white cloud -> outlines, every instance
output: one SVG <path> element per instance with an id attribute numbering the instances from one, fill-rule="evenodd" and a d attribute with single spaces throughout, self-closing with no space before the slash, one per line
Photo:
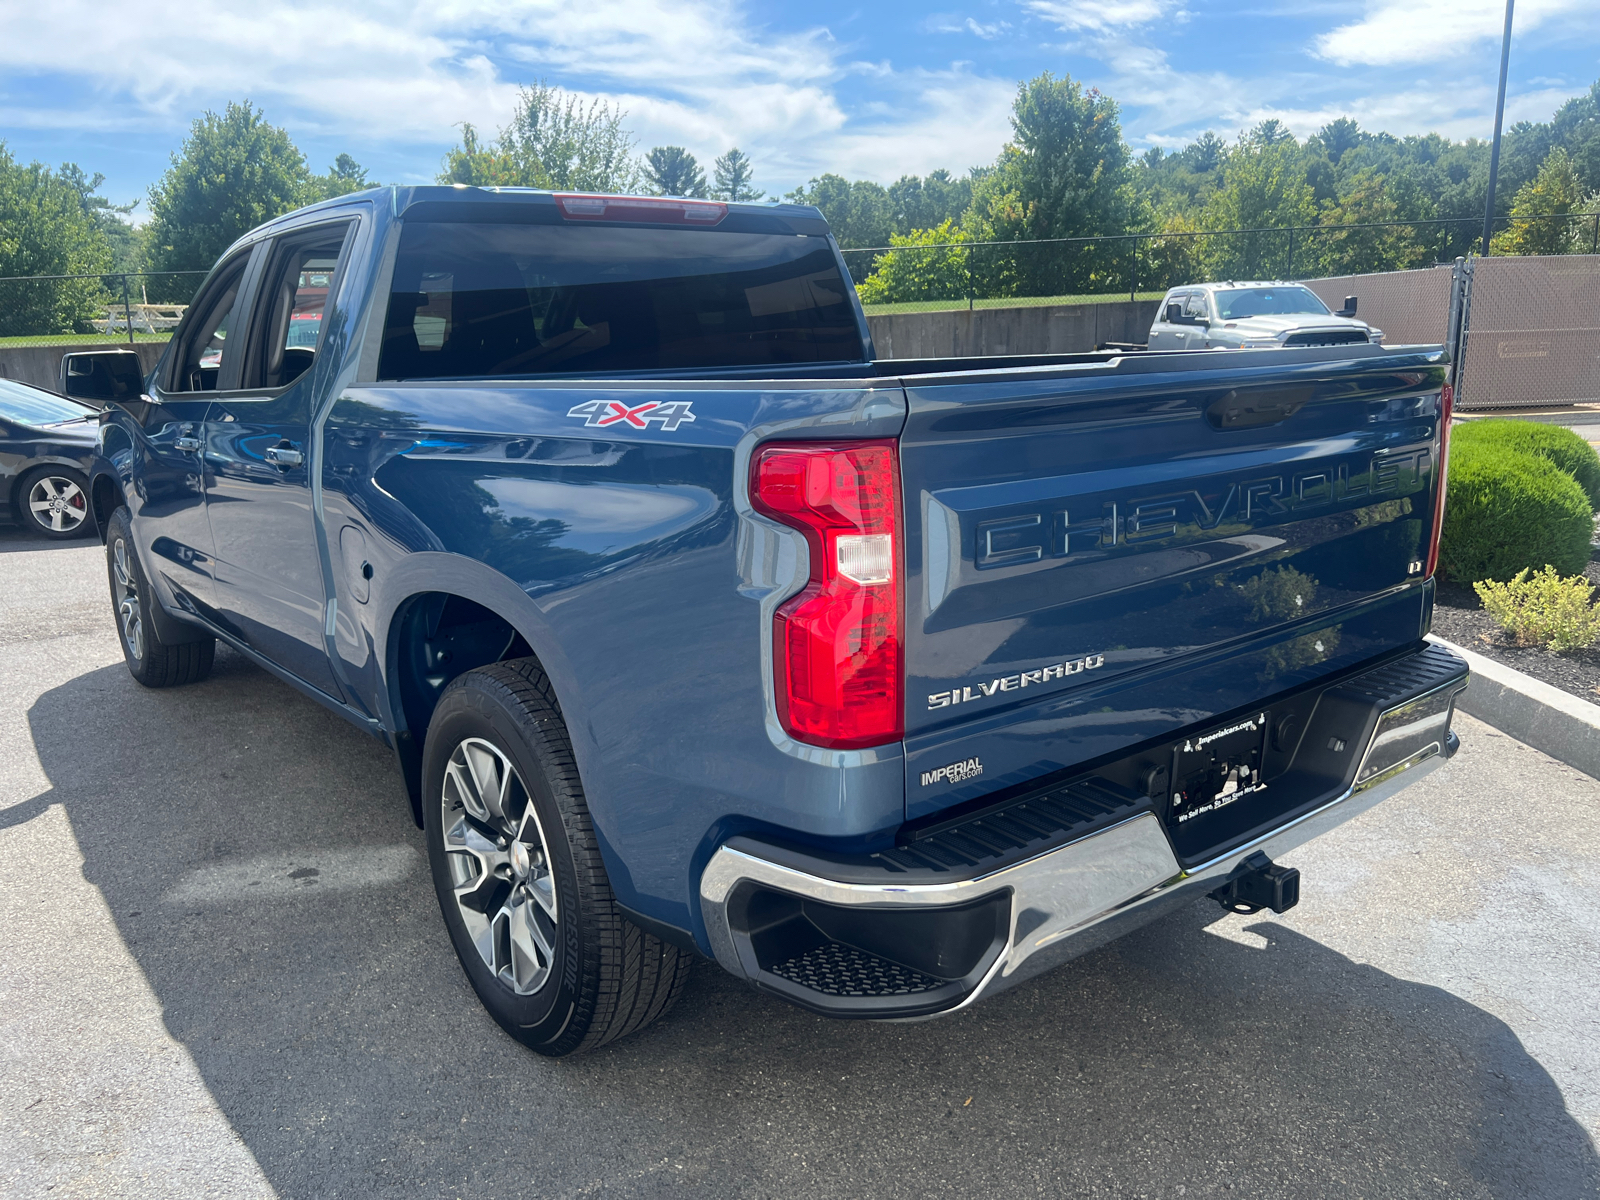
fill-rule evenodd
<path id="1" fill-rule="evenodd" d="M 950 34 L 971 34 L 985 40 L 991 40 L 1012 28 L 1010 23 L 1003 20 L 987 23 L 981 23 L 969 16 L 964 18 L 950 14 L 931 14 L 922 21 L 921 26 L 926 32 Z"/>
<path id="2" fill-rule="evenodd" d="M 1034 11 L 1079 35 L 1071 50 L 1097 60 L 1107 69 L 1093 80 L 1104 91 L 1122 101 L 1125 135 L 1135 147 L 1184 145 L 1205 128 L 1230 139 L 1267 118 L 1277 118 L 1303 138 L 1339 116 L 1353 117 L 1366 129 L 1403 135 L 1436 132 L 1455 139 L 1489 136 L 1494 102 L 1494 81 L 1477 75 L 1399 77 L 1387 69 L 1365 69 L 1367 60 L 1348 64 L 1356 70 L 1278 70 L 1247 78 L 1217 69 L 1181 69 L 1173 64 L 1167 51 L 1151 42 L 1157 31 L 1136 27 L 1159 0 L 1111 0 L 1082 7 L 1067 0 L 1031 0 Z M 1500 37 L 1504 0 L 1374 0 L 1362 21 L 1333 30 L 1317 43 L 1319 48 L 1334 42 L 1352 55 L 1358 45 L 1374 64 L 1418 51 L 1429 57 L 1484 36 Z M 1507 96 L 1507 120 L 1545 120 L 1559 104 L 1584 89 L 1556 85 L 1552 80 L 1523 81 L 1524 90 Z M 1516 13 L 1520 31 L 1570 17 L 1580 7 L 1592 8 L 1596 0 L 1523 0 Z"/>
<path id="3" fill-rule="evenodd" d="M 921 174 L 940 166 L 959 176 L 969 167 L 993 162 L 1002 144 L 1011 138 L 1010 114 L 1017 87 L 1014 81 L 973 75 L 963 70 L 953 69 L 941 72 L 915 70 L 896 76 L 898 94 L 893 103 L 883 106 L 877 120 L 857 121 L 842 128 L 824 145 L 807 146 L 803 153 L 806 174 L 829 170 L 849 176 L 875 179 L 887 183 L 906 173 Z"/>
<path id="4" fill-rule="evenodd" d="M 1100 32 L 1137 27 L 1158 20 L 1172 5 L 1165 0 L 1027 0 L 1029 9 L 1065 30 Z"/>
<path id="5" fill-rule="evenodd" d="M 1265 105 L 1237 112 L 1219 131 L 1234 133 L 1251 128 L 1269 116 L 1279 119 L 1302 139 L 1338 117 L 1350 117 L 1368 131 L 1387 131 L 1399 136 L 1433 131 L 1456 140 L 1489 137 L 1495 94 L 1492 82 L 1443 92 L 1431 87 L 1344 98 L 1315 107 Z M 1548 120 L 1551 113 L 1574 94 L 1574 89 L 1549 88 L 1507 96 L 1506 125 L 1521 120 Z"/>
<path id="6" fill-rule="evenodd" d="M 1316 39 L 1317 54 L 1340 65 L 1361 64 L 1379 66 L 1432 61 L 1467 50 L 1487 38 L 1497 41 L 1502 37 L 1505 5 L 1499 0 L 1372 0 L 1361 19 L 1338 27 Z M 1524 0 L 1515 10 L 1514 32 L 1518 35 L 1529 33 L 1553 19 L 1585 13 L 1593 20 L 1596 0 Z"/>
<path id="7" fill-rule="evenodd" d="M 776 33 L 752 22 L 740 0 L 627 0 L 576 6 L 551 0 L 371 0 L 357 7 L 333 0 L 271 0 L 243 6 L 219 0 L 149 6 L 132 22 L 108 22 L 102 4 L 88 0 L 53 0 L 48 4 L 10 6 L 0 47 L 0 70 L 15 80 L 68 76 L 74 86 L 38 90 L 22 105 L 15 85 L 0 120 L 16 128 L 180 132 L 197 111 L 247 96 L 295 133 L 336 135 L 351 141 L 446 147 L 463 120 L 491 132 L 509 117 L 517 84 L 540 78 L 619 103 L 642 146 L 677 142 L 706 160 L 736 144 L 755 158 L 762 181 L 772 188 L 826 169 L 851 168 L 873 179 L 992 158 L 1005 131 L 994 119 L 993 94 L 1010 94 L 1012 82 L 980 79 L 960 70 L 898 72 L 887 61 L 874 69 L 877 104 L 847 112 L 836 91 L 842 80 L 862 72 L 825 29 Z M 933 113 L 955 128 L 942 139 L 933 136 Z"/>

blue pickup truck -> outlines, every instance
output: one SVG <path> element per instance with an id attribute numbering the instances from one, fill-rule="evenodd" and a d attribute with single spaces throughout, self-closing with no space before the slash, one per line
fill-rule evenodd
<path id="1" fill-rule="evenodd" d="M 418 186 L 361 193 L 298 211 L 249 233 L 214 267 L 139 399 L 120 398 L 103 415 L 90 489 L 128 668 L 150 688 L 202 680 L 219 640 L 389 745 L 424 840 L 446 927 L 476 993 L 505 1030 L 545 1056 L 587 1050 L 650 1023 L 677 998 L 695 959 L 709 958 L 761 991 L 830 1017 L 913 1019 L 957 1011 L 1179 905 L 1209 895 L 1239 912 L 1294 905 L 1300 877 L 1277 857 L 1441 766 L 1458 744 L 1449 726 L 1466 665 L 1429 642 L 1450 402 L 1447 355 L 1438 347 L 1354 347 L 893 361 L 880 359 L 826 223 L 811 207 Z"/>

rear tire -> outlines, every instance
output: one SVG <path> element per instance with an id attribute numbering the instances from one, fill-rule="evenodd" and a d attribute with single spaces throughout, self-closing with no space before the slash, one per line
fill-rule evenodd
<path id="1" fill-rule="evenodd" d="M 117 508 L 108 522 L 106 541 L 107 565 L 113 612 L 126 663 L 134 679 L 145 687 L 160 688 L 199 682 L 209 674 L 214 663 L 215 638 L 208 636 L 174 645 L 161 641 L 151 616 L 151 605 L 156 603 L 134 547 L 129 509 L 125 506 Z"/>
<path id="2" fill-rule="evenodd" d="M 67 540 L 84 536 L 94 530 L 89 504 L 89 482 L 80 471 L 56 464 L 36 468 L 24 474 L 17 485 L 18 515 L 22 524 L 35 535 L 54 540 Z"/>
<path id="3" fill-rule="evenodd" d="M 433 878 L 447 929 L 467 975 L 485 1008 L 506 1031 L 542 1056 L 559 1057 L 587 1051 L 641 1029 L 666 1012 L 681 993 L 689 975 L 691 954 L 642 931 L 622 917 L 606 876 L 568 735 L 548 679 L 533 659 L 521 659 L 466 672 L 445 689 L 428 727 L 423 766 L 425 833 Z"/>

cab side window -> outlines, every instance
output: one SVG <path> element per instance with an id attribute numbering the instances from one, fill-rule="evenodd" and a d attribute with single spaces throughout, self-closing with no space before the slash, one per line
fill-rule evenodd
<path id="1" fill-rule="evenodd" d="M 1201 292 L 1189 293 L 1185 301 L 1184 312 L 1190 317 L 1202 320 L 1206 319 L 1209 315 L 1208 307 L 1205 293 Z"/>
<path id="2" fill-rule="evenodd" d="M 242 386 L 247 389 L 276 389 L 289 385 L 312 366 L 320 342 L 323 320 L 337 283 L 336 274 L 342 248 L 351 225 L 347 222 L 281 238 L 273 250 L 256 302 L 256 332 L 245 367 Z"/>
<path id="3" fill-rule="evenodd" d="M 177 369 L 170 388 L 175 392 L 217 391 L 230 327 L 235 326 L 234 314 L 250 253 L 249 249 L 242 251 L 222 267 L 188 314 L 181 336 Z"/>

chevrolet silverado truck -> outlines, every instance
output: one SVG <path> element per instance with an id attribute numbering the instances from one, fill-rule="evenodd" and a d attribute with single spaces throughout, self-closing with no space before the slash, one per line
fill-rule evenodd
<path id="1" fill-rule="evenodd" d="M 1293 905 L 1299 877 L 1279 856 L 1442 766 L 1458 744 L 1449 727 L 1466 665 L 1424 638 L 1430 628 L 1451 392 L 1442 348 L 1363 345 L 1240 353 L 1110 353 L 981 359 L 881 361 L 829 228 L 812 207 L 418 186 L 344 196 L 262 225 L 221 257 L 138 399 L 122 397 L 102 416 L 90 490 L 126 666 L 153 688 L 201 681 L 220 642 L 390 746 L 426 850 L 446 929 L 474 990 L 504 1029 L 545 1056 L 584 1051 L 648 1024 L 676 999 L 695 960 L 710 959 L 763 993 L 835 1018 L 920 1019 L 963 1009 L 1197 897 L 1245 912 Z"/>
<path id="2" fill-rule="evenodd" d="M 1357 297 L 1346 297 L 1344 308 L 1334 314 L 1312 290 L 1300 284 L 1277 282 L 1191 284 L 1169 290 L 1159 307 L 1146 342 L 1150 350 L 1240 349 L 1321 346 L 1382 343 L 1383 331 L 1356 319 Z"/>

